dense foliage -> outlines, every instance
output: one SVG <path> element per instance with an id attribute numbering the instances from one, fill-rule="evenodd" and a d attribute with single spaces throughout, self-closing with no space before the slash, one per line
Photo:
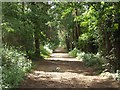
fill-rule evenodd
<path id="1" fill-rule="evenodd" d="M 52 17 L 53 16 L 48 15 L 48 10 L 50 6 L 46 3 L 41 2 L 37 3 L 33 2 L 30 2 L 26 3 L 23 2 L 19 3 L 2 3 L 3 18 L 2 22 L 3 38 L 3 42 L 5 45 L 15 47 L 15 48 L 20 50 L 26 52 L 26 54 L 30 57 L 28 58 L 32 58 L 31 55 L 35 57 L 41 57 L 40 53 L 41 54 L 44 54 L 45 50 L 39 50 L 44 48 L 39 48 L 45 45 L 49 46 L 48 47 L 53 49 L 55 47 L 52 47 L 58 44 L 58 42 L 56 42 L 57 37 L 55 40 L 54 38 L 56 36 L 48 35 L 51 33 L 55 34 L 57 32 L 55 31 L 51 31 L 51 29 L 48 23 L 48 21 L 50 21 Z"/>
<path id="2" fill-rule="evenodd" d="M 56 24 L 58 25 L 60 30 L 64 31 L 65 35 L 65 36 L 61 38 L 64 38 L 66 46 L 69 51 L 73 50 L 75 48 L 79 50 L 83 51 L 87 53 L 92 53 L 97 54 L 95 53 L 100 53 L 100 57 L 104 57 L 105 59 L 106 65 L 108 65 L 108 71 L 112 71 L 116 72 L 116 70 L 120 69 L 120 57 L 119 53 L 120 49 L 120 21 L 120 15 L 119 17 L 120 11 L 119 2 L 111 3 L 113 2 L 102 2 L 94 3 L 96 2 L 91 3 L 87 3 L 81 2 L 82 3 L 74 2 L 68 2 L 66 3 L 53 3 L 53 7 L 54 6 L 52 10 L 54 15 L 56 15 L 55 20 L 59 21 L 60 22 Z M 74 52 L 73 56 L 76 56 L 76 52 Z"/>
<path id="3" fill-rule="evenodd" d="M 19 52 L 17 50 L 10 48 L 12 49 L 4 48 L 2 51 L 2 88 L 12 88 L 17 86 L 22 81 L 24 76 L 25 76 L 27 72 L 29 72 L 32 66 L 32 64 L 31 60 L 27 59 L 26 58 L 24 54 L 25 53 Z"/>
<path id="4" fill-rule="evenodd" d="M 70 55 L 77 58 L 78 60 L 82 60 L 82 62 L 86 65 L 84 66 L 93 67 L 97 70 L 100 70 L 100 72 L 106 68 L 102 66 L 105 64 L 104 59 L 103 57 L 102 59 L 98 53 L 96 54 L 91 53 L 87 53 L 77 50 L 79 49 L 74 48 L 73 50 L 69 52 Z"/>

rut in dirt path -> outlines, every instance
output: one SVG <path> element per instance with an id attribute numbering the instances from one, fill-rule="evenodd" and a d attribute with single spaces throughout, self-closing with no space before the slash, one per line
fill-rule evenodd
<path id="1" fill-rule="evenodd" d="M 112 88 L 119 87 L 119 84 L 115 81 L 111 79 L 111 80 L 108 79 L 104 77 L 101 77 L 98 75 L 96 73 L 92 68 L 89 68 L 85 67 L 82 61 L 78 60 L 75 58 L 69 57 L 71 56 L 67 55 L 69 54 L 64 52 L 60 53 L 61 52 L 60 50 L 56 50 L 56 52 L 50 55 L 52 56 L 44 61 L 40 61 L 34 62 L 38 65 L 37 66 L 33 72 L 29 73 L 25 80 L 21 83 L 20 87 L 23 88 L 56 88 L 88 88 L 90 87 L 95 88 L 93 87 L 102 88 L 107 88 L 114 87 Z"/>

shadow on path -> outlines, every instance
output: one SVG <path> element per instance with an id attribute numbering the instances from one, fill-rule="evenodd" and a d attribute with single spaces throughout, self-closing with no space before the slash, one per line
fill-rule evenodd
<path id="1" fill-rule="evenodd" d="M 96 73 L 92 68 L 88 68 L 84 66 L 84 64 L 80 61 L 76 59 L 69 56 L 68 53 L 62 53 L 58 52 L 60 53 L 55 53 L 51 54 L 51 57 L 46 59 L 45 61 L 37 61 L 34 63 L 38 65 L 37 66 L 34 70 L 34 71 L 28 74 L 24 81 L 20 84 L 20 88 L 96 88 L 118 88 L 119 86 L 118 82 L 113 81 L 111 78 L 111 80 L 107 79 L 109 78 L 101 77 L 98 75 Z"/>

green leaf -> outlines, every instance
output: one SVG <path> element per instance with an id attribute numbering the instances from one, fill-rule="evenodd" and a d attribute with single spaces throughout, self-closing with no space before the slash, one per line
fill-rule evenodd
<path id="1" fill-rule="evenodd" d="M 115 29 L 118 29 L 118 23 L 115 23 L 114 26 Z"/>

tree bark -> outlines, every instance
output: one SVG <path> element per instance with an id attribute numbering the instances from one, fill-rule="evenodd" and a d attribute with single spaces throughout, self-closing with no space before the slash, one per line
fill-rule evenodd
<path id="1" fill-rule="evenodd" d="M 74 38 L 75 36 L 74 40 L 75 38 L 75 47 L 77 47 L 76 42 L 78 42 L 78 41 L 80 34 L 80 26 L 78 21 L 76 21 L 75 24 L 75 33 L 74 31 L 75 35 Z M 75 11 L 75 16 L 78 16 L 78 12 L 76 8 Z"/>
<path id="2" fill-rule="evenodd" d="M 40 45 L 39 38 L 39 34 L 37 30 L 35 29 L 34 35 L 35 39 L 34 37 L 35 41 L 35 55 L 37 58 L 40 57 Z"/>

